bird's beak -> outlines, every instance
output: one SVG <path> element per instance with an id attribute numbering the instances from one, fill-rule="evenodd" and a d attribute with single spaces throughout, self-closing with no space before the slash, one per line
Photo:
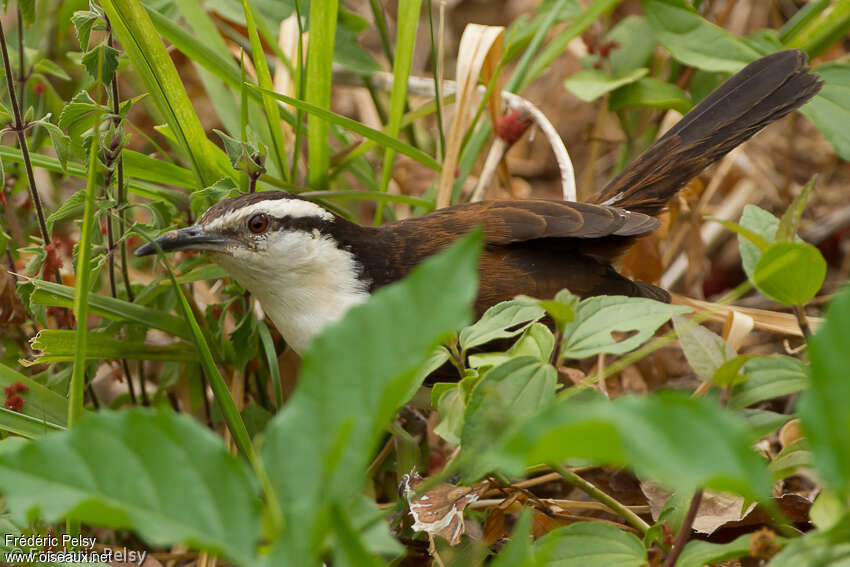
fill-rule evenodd
<path id="1" fill-rule="evenodd" d="M 165 252 L 184 250 L 201 250 L 222 251 L 231 240 L 223 236 L 207 232 L 198 225 L 171 231 L 161 235 L 152 242 L 147 242 L 135 250 L 135 256 L 144 256 L 154 254 L 157 248 L 154 242 Z"/>

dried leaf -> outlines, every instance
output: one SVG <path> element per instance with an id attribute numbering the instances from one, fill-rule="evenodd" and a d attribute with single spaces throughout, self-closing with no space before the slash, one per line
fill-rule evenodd
<path id="1" fill-rule="evenodd" d="M 464 31 L 458 50 L 456 111 L 450 127 L 445 156 L 442 166 L 437 192 L 436 207 L 443 208 L 450 204 L 453 184 L 463 138 L 474 103 L 479 77 L 487 81 L 496 70 L 503 51 L 504 28 L 500 26 L 484 26 L 476 24 L 468 24 Z M 490 113 L 494 120 L 498 118 L 501 111 L 501 88 L 497 84 L 492 93 L 489 101 Z"/>
<path id="2" fill-rule="evenodd" d="M 458 544 L 466 530 L 463 515 L 464 509 L 471 503 L 477 500 L 482 492 L 486 487 L 486 483 L 480 483 L 471 487 L 459 486 L 448 483 L 441 483 L 417 498 L 411 499 L 423 480 L 418 474 L 414 473 L 404 476 L 402 482 L 405 496 L 409 502 L 410 513 L 414 520 L 413 531 L 423 531 L 433 536 L 439 536 L 445 539 L 453 546 Z"/>

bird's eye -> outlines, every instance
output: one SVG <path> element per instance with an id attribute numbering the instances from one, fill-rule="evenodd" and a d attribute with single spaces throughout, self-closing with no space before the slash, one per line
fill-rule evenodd
<path id="1" fill-rule="evenodd" d="M 262 214 L 257 214 L 251 217 L 248 222 L 248 227 L 251 232 L 257 234 L 264 232 L 268 228 L 269 224 L 269 219 L 267 215 L 260 213 Z"/>

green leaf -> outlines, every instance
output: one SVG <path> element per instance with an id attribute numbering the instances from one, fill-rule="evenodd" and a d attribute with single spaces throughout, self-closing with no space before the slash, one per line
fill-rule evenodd
<path id="1" fill-rule="evenodd" d="M 338 0 L 311 1 L 309 17 L 310 25 L 310 36 L 305 77 L 305 101 L 313 107 L 329 112 L 331 92 L 332 66 L 338 9 Z M 325 186 L 329 169 L 329 126 L 325 119 L 316 113 L 310 113 L 308 120 L 309 186 L 314 187 L 321 187 Z"/>
<path id="2" fill-rule="evenodd" d="M 651 478 L 676 491 L 691 493 L 700 487 L 734 492 L 748 497 L 765 498 L 770 494 L 769 474 L 762 460 L 751 448 L 753 437 L 743 419 L 710 400 L 693 398 L 674 391 L 663 391 L 647 397 L 623 396 L 611 402 L 600 400 L 579 402 L 576 398 L 549 406 L 510 432 L 503 443 L 492 446 L 485 457 L 508 474 L 522 474 L 527 466 L 576 458 L 620 466 L 628 465 L 639 475 Z"/>
<path id="3" fill-rule="evenodd" d="M 186 324 L 182 319 L 161 311 L 115 298 L 94 294 L 88 296 L 88 302 L 92 313 L 115 320 L 138 323 L 146 327 L 159 329 L 180 338 L 191 339 L 191 334 Z M 36 304 L 51 306 L 72 307 L 74 299 L 74 288 L 41 280 L 31 280 L 35 288 L 30 300 Z"/>
<path id="4" fill-rule="evenodd" d="M 99 80 L 106 84 L 110 84 L 114 78 L 118 65 L 118 58 L 119 52 L 114 48 L 104 43 L 102 43 L 84 54 L 82 58 L 82 63 L 85 67 L 89 75 L 95 80 Z"/>
<path id="5" fill-rule="evenodd" d="M 444 252 L 422 263 L 400 282 L 380 289 L 364 304 L 351 309 L 342 321 L 329 327 L 313 340 L 303 359 L 297 388 L 292 398 L 267 427 L 262 456 L 285 518 L 298 518 L 297 522 L 287 521 L 280 538 L 271 549 L 269 558 L 272 564 L 311 564 L 316 552 L 313 542 L 321 541 L 330 532 L 329 511 L 332 505 L 346 506 L 366 481 L 365 472 L 378 441 L 388 422 L 424 378 L 419 370 L 429 360 L 436 345 L 470 320 L 472 303 L 477 291 L 477 257 L 480 249 L 481 233 L 477 231 L 459 241 Z M 443 293 L 446 287 L 454 291 L 450 294 Z"/>
<path id="6" fill-rule="evenodd" d="M 50 422 L 43 418 L 32 417 L 26 414 L 0 407 L 0 430 L 12 433 L 19 436 L 30 439 L 34 439 L 39 438 L 49 433 L 63 430 L 65 426 Z M 7 437 L 6 441 L 15 437 Z M 24 440 L 19 438 L 20 442 Z"/>
<path id="7" fill-rule="evenodd" d="M 390 106 L 386 129 L 387 134 L 394 138 L 398 137 L 407 101 L 407 84 L 410 73 L 415 46 L 421 8 L 421 0 L 399 0 L 395 51 L 392 71 L 393 81 L 390 102 Z M 386 193 L 392 174 L 392 167 L 395 156 L 395 152 L 390 148 L 385 148 L 380 190 Z M 383 204 L 379 204 L 380 211 Z"/>
<path id="8" fill-rule="evenodd" d="M 809 354 L 811 361 L 811 387 L 801 395 L 798 410 L 811 445 L 817 470 L 827 486 L 847 500 L 850 495 L 850 414 L 847 410 L 850 405 L 850 390 L 847 379 L 847 370 L 850 366 L 850 351 L 847 347 L 847 338 L 850 334 L 850 289 L 846 289 L 834 299 L 828 310 L 826 322 L 809 341 Z"/>
<path id="9" fill-rule="evenodd" d="M 744 365 L 744 372 L 749 376 L 746 381 L 733 387 L 728 400 L 729 407 L 733 409 L 740 409 L 767 400 L 802 391 L 808 384 L 808 371 L 806 365 L 800 361 L 788 356 L 770 356 L 753 358 Z"/>
<path id="10" fill-rule="evenodd" d="M 780 223 L 775 236 L 776 241 L 783 241 L 792 242 L 796 238 L 800 220 L 805 209 L 815 184 L 816 179 L 814 176 L 803 188 L 799 195 L 797 195 L 780 220 Z"/>
<path id="11" fill-rule="evenodd" d="M 34 65 L 32 69 L 36 72 L 56 77 L 66 81 L 70 81 L 71 77 L 57 64 L 53 61 L 46 58 L 39 59 Z"/>
<path id="12" fill-rule="evenodd" d="M 436 171 L 440 171 L 440 163 L 424 152 L 392 137 L 381 131 L 370 128 L 356 121 L 312 104 L 277 93 L 261 89 L 245 82 L 246 87 L 266 93 L 279 100 L 302 110 L 314 117 L 320 118 L 365 137 L 385 147 L 389 147 Z"/>
<path id="13" fill-rule="evenodd" d="M 725 342 L 722 338 L 706 328 L 681 317 L 673 316 L 673 323 L 678 335 L 681 347 L 689 363 L 696 374 L 705 381 L 711 381 L 718 370 L 725 363 L 735 357 L 735 353 Z"/>
<path id="14" fill-rule="evenodd" d="M 606 35 L 606 40 L 617 42 L 618 46 L 611 50 L 609 54 L 609 60 L 613 74 L 618 77 L 627 75 L 637 69 L 647 67 L 655 44 L 651 28 L 646 18 L 632 15 L 624 18 Z"/>
<path id="15" fill-rule="evenodd" d="M 619 567 L 643 567 L 649 565 L 646 551 L 641 542 L 635 535 L 624 531 L 615 526 L 600 522 L 577 522 L 568 526 L 554 530 L 539 539 L 535 545 L 535 565 L 565 567 L 609 567 L 615 565 Z"/>
<path id="16" fill-rule="evenodd" d="M 850 563 L 850 519 L 850 514 L 845 514 L 841 521 L 830 530 L 814 530 L 803 536 L 790 541 L 786 547 L 770 561 L 770 567 L 847 567 Z"/>
<path id="17" fill-rule="evenodd" d="M 813 467 L 812 455 L 809 449 L 809 444 L 807 438 L 800 438 L 785 446 L 769 464 L 769 468 L 773 476 L 774 481 L 776 482 L 793 475 L 800 473 L 801 470 L 811 470 Z"/>
<path id="18" fill-rule="evenodd" d="M 727 561 L 731 559 L 749 556 L 750 542 L 753 534 L 745 534 L 730 542 L 721 544 L 702 541 L 689 541 L 676 562 L 676 567 L 701 567 Z"/>
<path id="19" fill-rule="evenodd" d="M 153 546 L 169 546 L 181 543 L 224 555 L 240 565 L 256 564 L 255 546 L 260 536 L 260 519 L 255 486 L 244 464 L 228 451 L 220 437 L 185 415 L 136 408 L 119 412 L 104 410 L 86 416 L 72 430 L 48 436 L 0 454 L 0 485 L 6 505 L 17 519 L 22 521 L 34 514 L 49 522 L 70 518 L 95 525 L 132 529 Z M 44 466 L 48 462 L 62 466 Z"/>
<path id="20" fill-rule="evenodd" d="M 87 333 L 85 360 L 114 359 L 151 360 L 193 362 L 197 360 L 197 354 L 193 346 L 183 343 L 173 343 L 169 345 L 154 346 L 139 342 L 116 338 L 100 333 Z M 40 331 L 31 341 L 32 349 L 42 351 L 36 354 L 33 364 L 73 361 L 76 350 L 74 337 L 75 331 L 67 330 L 45 330 Z"/>
<path id="21" fill-rule="evenodd" d="M 546 312 L 555 322 L 559 329 L 563 329 L 564 326 L 575 318 L 575 312 L 580 302 L 580 298 L 566 289 L 562 289 L 557 293 L 553 299 L 538 299 L 525 296 L 519 296 L 514 299 L 525 304 L 536 304 L 543 308 Z"/>
<path id="22" fill-rule="evenodd" d="M 810 517 L 813 524 L 820 530 L 827 530 L 838 524 L 842 517 L 847 511 L 847 503 L 842 501 L 836 494 L 828 490 L 822 490 L 815 499 L 810 509 Z"/>
<path id="23" fill-rule="evenodd" d="M 683 306 L 671 305 L 644 298 L 636 298 L 621 296 L 598 296 L 582 301 L 577 310 L 575 320 L 567 324 L 564 333 L 562 357 L 578 359 L 596 355 L 600 353 L 623 354 L 636 348 L 651 338 L 655 331 L 674 315 L 689 312 L 690 308 Z M 631 336 L 618 340 L 611 335 L 614 331 L 626 333 L 633 332 Z"/>
<path id="24" fill-rule="evenodd" d="M 846 37 L 850 29 L 850 3 L 845 0 L 837 0 L 831 5 L 829 10 L 824 10 L 808 21 L 788 42 L 787 47 L 801 49 L 813 59 L 820 55 L 832 45 Z"/>
<path id="25" fill-rule="evenodd" d="M 531 542 L 532 542 L 531 535 L 532 515 L 531 510 L 527 507 L 523 507 L 511 533 L 510 541 L 501 549 L 490 565 L 490 567 L 510 567 L 523 566 L 527 565 L 533 554 Z"/>
<path id="26" fill-rule="evenodd" d="M 474 481 L 489 472 L 489 463 L 478 456 L 487 452 L 490 446 L 500 441 L 512 423 L 518 423 L 532 415 L 545 405 L 552 403 L 555 396 L 558 377 L 557 372 L 553 366 L 534 357 L 521 356 L 510 360 L 488 371 L 471 392 L 464 415 L 461 444 L 464 449 L 461 461 L 465 479 Z"/>
<path id="27" fill-rule="evenodd" d="M 754 437 L 761 439 L 769 435 L 796 417 L 792 414 L 783 414 L 770 411 L 755 409 L 740 409 L 737 413 L 745 418 Z"/>
<path id="28" fill-rule="evenodd" d="M 24 404 L 19 413 L 32 418 L 38 421 L 41 434 L 46 433 L 52 427 L 63 427 L 67 422 L 67 399 L 52 390 L 16 371 L 0 363 L 0 387 L 6 388 L 17 382 L 27 387 L 26 391 L 16 392 L 24 399 Z"/>
<path id="29" fill-rule="evenodd" d="M 710 71 L 736 72 L 750 62 L 760 57 L 761 53 L 723 29 L 702 18 L 686 0 L 640 0 L 656 38 L 676 59 L 688 65 Z"/>
<path id="30" fill-rule="evenodd" d="M 803 305 L 815 296 L 823 284 L 826 273 L 826 262 L 818 249 L 810 244 L 801 242 L 776 242 L 764 251 L 755 267 L 753 280 L 756 286 L 763 294 L 776 301 L 785 305 Z"/>
<path id="31" fill-rule="evenodd" d="M 468 357 L 468 365 L 472 368 L 479 368 L 486 365 L 496 366 L 501 364 L 509 359 L 521 356 L 531 356 L 543 362 L 548 362 L 551 358 L 555 344 L 555 338 L 547 326 L 536 321 L 526 328 L 521 337 L 505 352 L 498 352 L 478 354 L 473 354 Z"/>
<path id="32" fill-rule="evenodd" d="M 613 77 L 602 71 L 594 70 L 585 70 L 574 73 L 564 81 L 565 88 L 574 95 L 585 102 L 590 102 L 618 88 L 633 83 L 650 73 L 647 68 L 639 68 L 622 77 Z"/>
<path id="33" fill-rule="evenodd" d="M 448 390 L 443 390 L 441 394 L 437 399 L 436 407 L 440 418 L 440 423 L 434 428 L 434 432 L 450 443 L 457 445 L 461 443 L 460 436 L 462 431 L 465 407 L 465 403 L 463 395 L 458 385 L 451 384 Z"/>
<path id="34" fill-rule="evenodd" d="M 54 211 L 50 214 L 46 220 L 49 232 L 56 222 L 60 222 L 69 218 L 77 218 L 82 212 L 85 200 L 85 193 L 83 189 L 74 193 L 67 199 Z"/>
<path id="35" fill-rule="evenodd" d="M 35 20 L 36 0 L 19 0 L 19 5 L 23 19 L 24 23 L 28 26 L 32 25 Z"/>
<path id="36" fill-rule="evenodd" d="M 49 115 L 43 119 L 31 122 L 32 124 L 40 126 L 47 130 L 58 159 L 64 171 L 66 169 L 68 160 L 70 156 L 71 142 L 69 136 L 65 135 L 59 127 L 49 121 Z"/>
<path id="37" fill-rule="evenodd" d="M 728 388 L 734 385 L 744 382 L 748 379 L 748 374 L 741 372 L 746 363 L 756 355 L 738 355 L 723 363 L 714 373 L 711 379 L 712 383 L 722 388 Z"/>
<path id="38" fill-rule="evenodd" d="M 225 146 L 225 151 L 232 166 L 236 169 L 244 171 L 249 175 L 254 175 L 258 176 L 266 172 L 265 164 L 266 150 L 265 146 L 261 143 L 255 144 L 245 141 L 238 140 L 219 130 L 215 129 L 213 131 L 219 136 Z M 224 178 L 217 183 L 224 181 L 233 181 L 229 178 Z M 275 124 L 279 123 L 279 119 Z"/>
<path id="39" fill-rule="evenodd" d="M 801 109 L 801 113 L 811 120 L 822 134 L 832 145 L 837 153 L 845 160 L 850 160 L 850 63 L 827 63 L 816 67 L 815 72 L 824 80 L 824 84 L 820 92 Z"/>
<path id="40" fill-rule="evenodd" d="M 197 187 L 208 186 L 223 175 L 233 175 L 233 171 L 218 162 L 213 151 L 214 145 L 207 139 L 203 128 L 171 58 L 145 9 L 138 0 L 104 0 L 101 4 L 117 36 L 130 59 L 134 70 L 141 78 L 188 159 L 197 181 Z"/>
<path id="41" fill-rule="evenodd" d="M 513 337 L 523 332 L 530 324 L 544 316 L 544 310 L 536 304 L 529 305 L 516 300 L 511 300 L 499 303 L 488 309 L 476 323 L 463 329 L 459 334 L 459 344 L 464 351 L 497 339 Z"/>
<path id="42" fill-rule="evenodd" d="M 98 14 L 93 11 L 76 11 L 72 16 L 72 22 L 75 27 L 78 40 L 83 51 L 87 51 L 90 36 L 93 25 L 100 19 Z"/>
<path id="43" fill-rule="evenodd" d="M 612 93 L 609 99 L 609 110 L 616 111 L 633 107 L 643 107 L 675 110 L 682 114 L 686 114 L 692 107 L 690 100 L 684 91 L 674 84 L 664 82 L 651 77 L 644 77 L 635 82 L 619 88 Z"/>
<path id="44" fill-rule="evenodd" d="M 738 232 L 739 251 L 742 261 L 743 268 L 748 277 L 752 281 L 754 277 L 755 266 L 764 250 L 774 241 L 779 224 L 779 220 L 769 212 L 754 205 L 746 205 L 740 218 L 739 225 L 752 233 L 747 237 L 742 232 Z M 762 239 L 753 238 L 752 234 L 756 235 Z"/>
<path id="45" fill-rule="evenodd" d="M 280 123 L 281 117 L 279 105 L 275 103 L 274 99 L 266 94 L 262 94 L 262 105 L 265 112 L 272 144 L 274 161 L 279 176 L 285 178 L 289 176 L 287 165 L 285 144 Z M 246 0 L 242 0 L 242 4 L 251 45 L 252 57 L 259 85 L 265 89 L 272 90 L 274 88 L 262 44 L 254 20 L 254 13 L 251 4 Z M 259 164 L 261 171 L 265 171 L 263 164 Z"/>

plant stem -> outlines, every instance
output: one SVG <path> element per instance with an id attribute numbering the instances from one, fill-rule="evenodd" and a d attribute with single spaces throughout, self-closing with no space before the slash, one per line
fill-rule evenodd
<path id="1" fill-rule="evenodd" d="M 25 90 L 25 83 L 26 79 L 25 66 L 24 37 L 23 18 L 19 1 L 17 8 L 18 53 L 19 63 L 19 72 L 18 77 L 19 95 L 19 99 L 21 107 L 26 107 Z"/>
<path id="2" fill-rule="evenodd" d="M 806 314 L 803 307 L 799 305 L 795 305 L 792 309 L 796 317 L 801 331 L 805 339 L 809 339 L 811 336 L 811 328 Z"/>
<path id="3" fill-rule="evenodd" d="M 13 113 L 14 121 L 12 129 L 16 132 L 27 176 L 31 199 L 36 212 L 39 227 L 43 241 L 43 246 L 47 246 L 50 242 L 42 203 L 37 188 L 25 133 L 21 110 L 18 103 L 18 99 L 15 91 L 5 32 L 0 25 L 0 48 L 2 52 L 6 81 Z M 58 267 L 53 269 L 57 283 L 62 283 L 60 271 Z"/>
<path id="4" fill-rule="evenodd" d="M 557 472 L 570 484 L 574 486 L 595 500 L 604 504 L 610 509 L 625 520 L 628 524 L 635 528 L 643 536 L 650 529 L 650 525 L 642 519 L 633 511 L 599 489 L 594 485 L 560 464 L 553 462 L 550 466 Z"/>
<path id="5" fill-rule="evenodd" d="M 664 564 L 664 567 L 673 567 L 687 542 L 703 496 L 703 490 L 699 489 L 695 493 L 692 499 L 686 516 L 682 526 L 674 542 L 673 547 Z"/>

